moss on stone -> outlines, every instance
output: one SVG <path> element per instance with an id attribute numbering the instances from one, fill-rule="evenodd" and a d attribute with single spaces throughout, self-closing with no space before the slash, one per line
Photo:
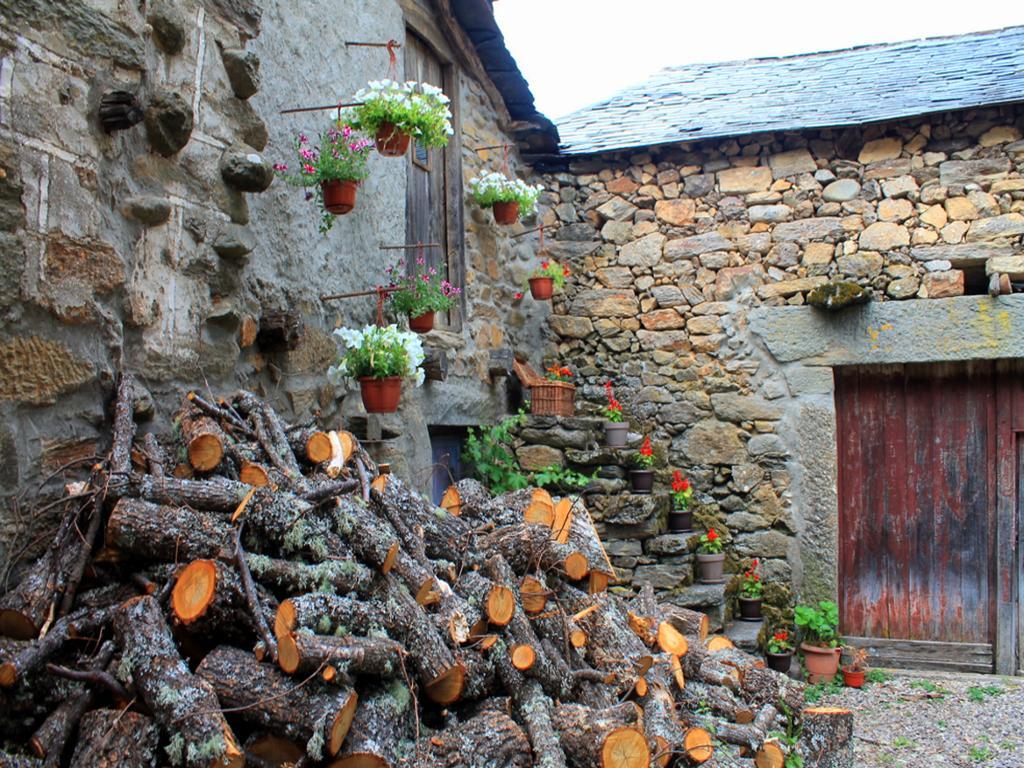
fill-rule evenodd
<path id="1" fill-rule="evenodd" d="M 808 304 L 814 307 L 830 311 L 839 311 L 849 306 L 870 302 L 871 296 L 870 291 L 856 283 L 849 281 L 835 281 L 819 286 L 808 293 L 806 299 Z"/>

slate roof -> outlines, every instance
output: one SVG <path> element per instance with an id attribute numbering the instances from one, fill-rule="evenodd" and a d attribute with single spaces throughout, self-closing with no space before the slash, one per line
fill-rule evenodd
<path id="1" fill-rule="evenodd" d="M 785 57 L 680 66 L 663 69 L 642 83 L 556 121 L 562 140 L 561 153 L 572 155 L 774 131 L 845 126 L 1024 100 L 1024 26 L 993 31 Z"/>

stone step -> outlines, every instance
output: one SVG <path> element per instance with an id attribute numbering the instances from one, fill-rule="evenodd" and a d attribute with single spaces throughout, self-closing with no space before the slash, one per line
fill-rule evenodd
<path id="1" fill-rule="evenodd" d="M 700 611 L 709 616 L 711 626 L 710 630 L 715 633 L 720 632 L 726 623 L 726 613 L 725 584 L 702 584 L 698 583 L 684 588 L 662 597 L 663 601 L 678 606 Z"/>
<path id="2" fill-rule="evenodd" d="M 763 622 L 752 622 L 736 620 L 731 620 L 726 627 L 724 633 L 736 646 L 742 650 L 755 654 L 759 653 L 757 642 L 757 638 L 763 626 Z"/>

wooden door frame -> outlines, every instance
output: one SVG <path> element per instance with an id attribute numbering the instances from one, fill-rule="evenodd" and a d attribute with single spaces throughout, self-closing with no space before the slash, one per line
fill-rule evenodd
<path id="1" fill-rule="evenodd" d="M 1024 592 L 1024 562 L 1021 557 L 1020 542 L 1024 532 L 1024 509 L 1019 508 L 1024 486 L 1024 392 L 1010 364 L 997 364 L 998 377 L 997 396 L 997 561 L 996 672 L 1000 674 L 1015 674 L 1024 669 L 1024 602 L 1020 599 Z"/>

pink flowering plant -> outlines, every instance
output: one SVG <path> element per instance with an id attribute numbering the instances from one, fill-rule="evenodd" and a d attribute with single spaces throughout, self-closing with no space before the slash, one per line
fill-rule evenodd
<path id="1" fill-rule="evenodd" d="M 389 303 L 395 312 L 414 318 L 429 312 L 443 312 L 448 310 L 454 305 L 461 290 L 442 277 L 434 267 L 427 265 L 424 257 L 420 256 L 416 261 L 412 270 L 406 270 L 406 262 L 402 260 L 386 270 L 391 286 L 397 288 L 390 295 Z"/>
<path id="2" fill-rule="evenodd" d="M 323 203 L 320 185 L 325 182 L 340 181 L 360 182 L 369 175 L 368 160 L 375 143 L 356 133 L 352 126 L 344 123 L 334 123 L 320 136 L 319 145 L 313 146 L 305 133 L 299 133 L 294 143 L 297 160 L 296 169 L 292 170 L 288 164 L 276 163 L 273 168 L 288 184 L 313 189 L 307 193 L 307 199 L 316 199 L 318 204 Z M 334 216 L 326 212 L 320 228 L 322 233 L 328 231 L 333 224 Z"/>

